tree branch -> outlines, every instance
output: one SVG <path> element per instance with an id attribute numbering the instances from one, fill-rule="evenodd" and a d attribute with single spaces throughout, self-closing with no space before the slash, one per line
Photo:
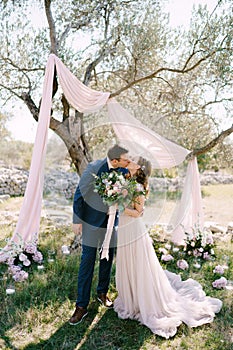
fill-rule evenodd
<path id="1" fill-rule="evenodd" d="M 89 82 L 91 78 L 91 74 L 92 72 L 98 64 L 107 54 L 111 53 L 112 50 L 115 50 L 116 45 L 119 40 L 119 38 L 118 37 L 114 44 L 112 48 L 104 48 L 100 51 L 99 55 L 94 61 L 89 64 L 86 70 L 83 82 L 83 84 L 88 85 Z"/>
<path id="2" fill-rule="evenodd" d="M 233 124 L 231 127 L 223 131 L 214 139 L 206 145 L 203 147 L 198 149 L 194 149 L 186 158 L 187 160 L 191 159 L 195 156 L 197 156 L 205 153 L 212 149 L 214 147 L 221 142 L 228 136 L 232 133 L 233 133 Z"/>
<path id="3" fill-rule="evenodd" d="M 138 84 L 151 79 L 158 75 L 160 73 L 164 71 L 176 73 L 180 73 L 184 74 L 189 72 L 190 71 L 191 71 L 201 64 L 201 63 L 209 58 L 214 55 L 217 51 L 218 50 L 216 50 L 203 57 L 200 59 L 190 67 L 186 68 L 186 62 L 182 69 L 165 67 L 160 68 L 154 72 L 148 75 L 135 80 L 129 83 L 124 87 L 120 89 L 114 93 L 110 94 L 110 97 L 114 97 L 119 95 L 126 90 Z"/>
<path id="4" fill-rule="evenodd" d="M 39 109 L 34 102 L 31 97 L 29 93 L 22 93 L 22 95 L 20 97 L 25 103 L 26 104 L 34 119 L 38 122 L 39 110 Z"/>
<path id="5" fill-rule="evenodd" d="M 48 23 L 49 27 L 50 37 L 51 47 L 50 52 L 56 55 L 58 55 L 58 44 L 56 36 L 55 24 L 52 16 L 51 7 L 51 0 L 44 0 L 45 10 Z"/>

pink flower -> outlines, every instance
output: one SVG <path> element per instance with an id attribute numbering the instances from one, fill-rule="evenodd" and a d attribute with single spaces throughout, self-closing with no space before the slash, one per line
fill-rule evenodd
<path id="1" fill-rule="evenodd" d="M 177 265 L 180 269 L 184 270 L 189 268 L 189 266 L 187 262 L 188 261 L 181 259 L 183 260 L 179 260 L 177 261 Z"/>
<path id="2" fill-rule="evenodd" d="M 28 278 L 28 273 L 22 270 L 18 272 L 13 276 L 13 279 L 17 282 L 22 282 Z"/>
<path id="3" fill-rule="evenodd" d="M 28 259 L 27 259 L 23 261 L 23 265 L 27 267 L 31 265 L 31 261 Z"/>
<path id="4" fill-rule="evenodd" d="M 9 266 L 14 264 L 15 257 L 10 257 L 7 259 L 7 263 Z"/>
<path id="5" fill-rule="evenodd" d="M 19 256 L 19 260 L 22 262 L 25 262 L 23 261 L 27 260 L 27 255 L 26 255 L 23 253 L 22 252 Z"/>
<path id="6" fill-rule="evenodd" d="M 14 274 L 13 275 L 22 270 L 21 269 L 19 266 L 14 265 L 10 265 L 8 269 L 10 273 Z"/>
<path id="7" fill-rule="evenodd" d="M 161 260 L 164 261 L 168 262 L 169 261 L 174 260 L 173 256 L 169 254 L 164 254 L 161 256 Z"/>
<path id="8" fill-rule="evenodd" d="M 167 250 L 164 248 L 161 247 L 157 250 L 160 250 L 158 251 L 164 254 L 167 254 Z"/>
<path id="9" fill-rule="evenodd" d="M 203 254 L 203 258 L 206 260 L 210 260 L 211 257 L 210 256 L 208 252 L 204 252 Z"/>
<path id="10" fill-rule="evenodd" d="M 123 189 L 122 192 L 122 196 L 125 198 L 128 194 L 128 190 L 127 189 Z"/>
<path id="11" fill-rule="evenodd" d="M 210 234 L 208 237 L 207 235 L 206 242 L 207 244 L 211 244 L 211 246 L 214 242 L 213 238 Z"/>
<path id="12" fill-rule="evenodd" d="M 38 251 L 37 250 L 33 256 L 33 260 L 36 262 L 41 262 L 43 260 L 43 256 L 41 252 Z"/>
<path id="13" fill-rule="evenodd" d="M 196 257 L 199 257 L 203 255 L 196 249 L 193 251 L 193 255 Z"/>
<path id="14" fill-rule="evenodd" d="M 213 287 L 218 289 L 225 288 L 227 284 L 227 279 L 225 277 L 221 277 L 220 279 L 215 280 L 212 284 Z"/>
<path id="15" fill-rule="evenodd" d="M 169 250 L 171 249 L 171 244 L 167 243 L 166 245 L 165 243 L 165 248 Z"/>
<path id="16" fill-rule="evenodd" d="M 25 252 L 29 253 L 30 254 L 34 254 L 35 253 L 37 249 L 35 244 L 30 243 L 28 244 L 27 244 L 25 248 Z"/>
<path id="17" fill-rule="evenodd" d="M 120 193 L 121 191 L 121 189 L 117 186 L 113 186 L 113 193 Z"/>
<path id="18" fill-rule="evenodd" d="M 224 266 L 218 265 L 214 268 L 213 273 L 222 274 L 220 275 L 224 274 L 225 269 Z"/>

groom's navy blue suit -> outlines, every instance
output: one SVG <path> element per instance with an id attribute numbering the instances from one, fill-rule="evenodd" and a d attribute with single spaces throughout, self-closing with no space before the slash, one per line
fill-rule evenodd
<path id="1" fill-rule="evenodd" d="M 108 206 L 104 204 L 102 199 L 94 190 L 94 183 L 95 179 L 93 174 L 99 176 L 104 172 L 109 172 L 111 171 L 108 166 L 107 158 L 101 160 L 97 160 L 88 164 L 81 177 L 74 196 L 73 211 L 73 224 L 82 223 L 82 254 L 78 277 L 78 297 L 75 305 L 86 308 L 89 302 L 90 298 L 91 285 L 96 257 L 97 249 L 102 245 L 106 231 L 108 219 Z M 114 247 L 116 243 L 116 231 L 114 228 L 109 250 L 109 260 L 103 259 L 100 260 L 99 273 L 99 280 L 97 288 L 97 293 L 107 293 L 109 285 L 112 264 L 114 253 Z M 118 170 L 124 173 L 127 172 L 123 167 Z"/>

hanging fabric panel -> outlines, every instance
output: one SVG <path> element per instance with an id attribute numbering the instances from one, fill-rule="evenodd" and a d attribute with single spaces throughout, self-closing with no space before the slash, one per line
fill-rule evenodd
<path id="1" fill-rule="evenodd" d="M 166 139 L 148 128 L 135 118 L 118 103 L 115 99 L 111 98 L 107 103 L 109 114 L 109 119 L 118 138 L 133 154 L 143 156 L 151 161 L 153 168 L 161 169 L 174 167 L 182 163 L 190 151 Z"/>
<path id="2" fill-rule="evenodd" d="M 188 167 L 181 199 L 179 205 L 173 213 L 170 223 L 172 228 L 171 235 L 173 241 L 178 244 L 183 244 L 187 233 L 191 233 L 195 230 L 200 230 L 201 233 L 204 228 L 204 219 L 202 198 L 201 194 L 201 190 L 198 166 L 196 156 L 193 159 L 189 161 Z"/>

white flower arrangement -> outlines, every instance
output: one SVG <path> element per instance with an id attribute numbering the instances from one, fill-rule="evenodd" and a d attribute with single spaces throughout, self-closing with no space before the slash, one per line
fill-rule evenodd
<path id="1" fill-rule="evenodd" d="M 205 230 L 204 229 L 202 233 L 199 229 L 195 230 L 194 230 L 190 233 L 186 233 L 187 238 L 185 240 L 185 246 L 184 251 L 190 256 L 192 256 L 206 260 L 211 260 L 212 256 L 213 256 L 215 255 L 214 250 L 214 242 L 212 234 L 210 231 Z"/>

